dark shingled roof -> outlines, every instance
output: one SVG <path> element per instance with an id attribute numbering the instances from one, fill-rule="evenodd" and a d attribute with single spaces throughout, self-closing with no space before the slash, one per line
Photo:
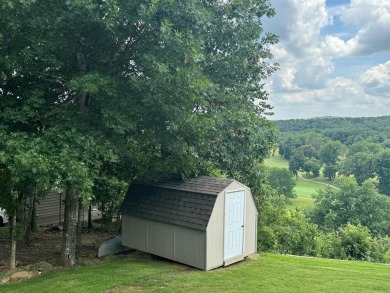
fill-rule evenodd
<path id="1" fill-rule="evenodd" d="M 133 216 L 166 223 L 202 230 L 206 230 L 208 222 L 210 217 L 218 194 L 231 184 L 235 180 L 210 177 L 199 177 L 188 180 L 149 185 L 143 184 L 131 184 L 121 207 L 121 212 Z"/>

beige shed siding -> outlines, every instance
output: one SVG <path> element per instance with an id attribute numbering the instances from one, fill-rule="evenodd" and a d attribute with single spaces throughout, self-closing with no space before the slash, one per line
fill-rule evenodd
<path id="1" fill-rule="evenodd" d="M 257 219 L 258 215 L 254 201 L 250 190 L 246 190 L 246 210 L 244 223 L 245 227 L 244 253 L 244 256 L 247 256 L 256 252 L 257 252 Z"/>
<path id="2" fill-rule="evenodd" d="M 189 265 L 201 269 L 206 269 L 205 264 L 205 231 L 197 230 L 149 220 L 137 218 L 123 213 L 122 218 L 122 244 L 129 247 Z"/>
<path id="3" fill-rule="evenodd" d="M 137 249 L 142 251 L 146 251 L 146 224 L 147 220 L 138 218 L 123 214 L 122 217 L 122 244 L 131 248 Z"/>
<path id="4" fill-rule="evenodd" d="M 206 236 L 205 231 L 198 230 L 186 228 L 178 226 L 174 226 L 175 228 L 174 234 L 175 248 L 175 255 L 173 260 L 201 269 L 205 270 L 206 268 L 205 258 L 206 248 Z"/>
<path id="5" fill-rule="evenodd" d="M 174 226 L 164 223 L 146 220 L 146 234 L 147 244 L 146 251 L 152 254 L 158 255 L 170 259 L 174 259 Z"/>
<path id="6" fill-rule="evenodd" d="M 207 270 L 209 270 L 223 265 L 224 249 L 223 250 L 224 240 L 224 201 L 225 193 L 223 190 L 218 196 L 213 210 L 206 230 L 207 236 Z"/>

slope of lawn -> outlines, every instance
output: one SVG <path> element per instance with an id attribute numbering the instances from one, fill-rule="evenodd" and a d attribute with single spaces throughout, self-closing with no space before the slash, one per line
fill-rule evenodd
<path id="1" fill-rule="evenodd" d="M 313 206 L 314 198 L 311 196 L 316 193 L 317 190 L 325 187 L 316 183 L 302 180 L 301 178 L 297 178 L 296 181 L 296 185 L 294 189 L 295 192 L 297 196 L 288 200 L 287 208 L 292 209 L 298 208 L 302 209 Z"/>
<path id="2" fill-rule="evenodd" d="M 297 197 L 289 200 L 287 207 L 290 209 L 300 208 L 301 209 L 312 206 L 314 201 L 312 195 L 316 193 L 317 190 L 325 188 L 327 184 L 333 185 L 334 183 L 325 178 L 321 176 L 317 178 L 313 178 L 303 173 L 300 173 L 300 177 L 296 179 L 296 185 L 295 190 Z M 288 169 L 288 161 L 281 157 L 280 155 L 276 154 L 276 155 L 265 160 L 265 165 L 269 167 L 286 168 Z M 313 180 L 311 181 L 303 180 L 305 179 Z"/>
<path id="3" fill-rule="evenodd" d="M 291 256 L 268 254 L 261 254 L 257 260 L 246 260 L 226 268 L 222 268 L 207 272 L 196 270 L 184 266 L 163 261 L 139 259 L 135 259 L 130 256 L 106 261 L 100 264 L 53 272 L 23 282 L 6 285 L 0 285 L 0 292 L 142 292 L 267 292 L 390 292 L 390 266 L 365 262 L 343 261 Z"/>

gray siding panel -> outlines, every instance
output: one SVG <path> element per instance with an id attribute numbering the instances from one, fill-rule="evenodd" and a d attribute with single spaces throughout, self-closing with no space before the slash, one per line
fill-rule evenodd
<path id="1" fill-rule="evenodd" d="M 250 193 L 248 190 L 248 194 L 246 203 L 246 207 L 245 226 L 245 232 L 244 255 L 247 256 L 249 255 L 257 252 L 257 221 L 258 215 L 254 202 Z"/>
<path id="2" fill-rule="evenodd" d="M 218 196 L 207 228 L 207 270 L 209 270 L 223 265 L 224 241 L 224 200 L 225 192 L 221 192 Z"/>
<path id="3" fill-rule="evenodd" d="M 206 252 L 206 242 L 205 232 L 203 231 L 176 226 L 174 236 L 175 248 L 175 256 L 173 260 L 182 263 L 204 270 L 206 270 L 205 256 Z"/>
<path id="4" fill-rule="evenodd" d="M 37 224 L 40 225 L 54 224 L 58 224 L 63 221 L 64 217 L 64 206 L 62 202 L 61 203 L 61 198 L 60 193 L 55 192 L 51 191 L 42 199 L 36 204 Z"/>
<path id="5" fill-rule="evenodd" d="M 146 248 L 147 252 L 170 259 L 174 259 L 174 228 L 172 225 L 156 222 L 151 221 L 147 221 L 146 228 L 147 242 L 147 246 Z"/>
<path id="6" fill-rule="evenodd" d="M 139 218 L 124 214 L 122 217 L 122 244 L 128 247 L 156 255 L 182 263 L 204 270 L 206 269 L 205 260 L 205 232 L 199 230 L 186 228 L 169 224 L 166 224 Z"/>
<path id="7" fill-rule="evenodd" d="M 146 251 L 146 224 L 147 220 L 134 217 L 127 215 L 122 215 L 122 244 L 128 247 L 136 249 L 142 251 Z"/>

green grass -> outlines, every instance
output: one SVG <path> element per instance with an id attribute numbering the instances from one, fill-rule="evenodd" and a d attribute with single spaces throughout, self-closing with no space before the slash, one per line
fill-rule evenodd
<path id="1" fill-rule="evenodd" d="M 187 267 L 162 261 L 144 260 L 135 260 L 130 257 L 103 262 L 102 264 L 58 271 L 18 283 L 0 286 L 0 292 L 143 292 L 268 292 L 366 292 L 390 292 L 390 266 L 365 262 L 343 261 L 269 254 L 261 254 L 257 260 L 246 260 L 226 268 L 222 268 L 207 272 L 191 269 Z"/>
<path id="2" fill-rule="evenodd" d="M 299 178 L 297 179 L 296 180 L 296 185 L 294 189 L 297 195 L 297 197 L 289 200 L 287 207 L 291 209 L 299 208 L 302 209 L 312 206 L 314 202 L 314 198 L 311 196 L 316 193 L 317 190 L 325 187 L 324 185 L 320 184 L 314 182 L 306 181 L 300 178 Z"/>
<path id="3" fill-rule="evenodd" d="M 314 202 L 312 195 L 316 193 L 317 190 L 322 189 L 327 186 L 323 184 L 329 184 L 335 186 L 334 181 L 330 181 L 322 176 L 314 178 L 303 173 L 299 174 L 304 178 L 316 181 L 317 182 L 312 182 L 304 180 L 300 178 L 296 179 L 296 186 L 294 190 L 298 197 L 289 200 L 287 207 L 290 209 L 298 208 L 303 209 L 312 206 Z M 265 165 L 269 167 L 288 168 L 288 161 L 284 159 L 278 155 L 265 159 Z"/>
<path id="4" fill-rule="evenodd" d="M 288 161 L 286 160 L 282 157 L 279 155 L 277 154 L 264 160 L 265 165 L 269 167 L 273 167 L 284 168 L 288 169 Z"/>

